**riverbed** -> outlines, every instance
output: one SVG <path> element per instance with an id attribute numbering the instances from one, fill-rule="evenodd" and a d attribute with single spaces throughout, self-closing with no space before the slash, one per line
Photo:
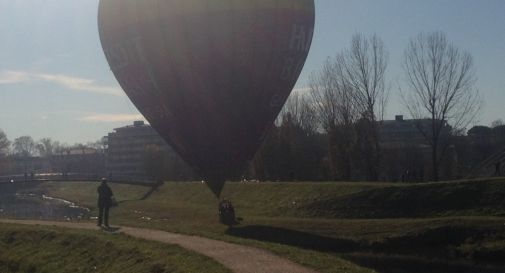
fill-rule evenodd
<path id="1" fill-rule="evenodd" d="M 0 186 L 0 218 L 30 219 L 51 220 L 79 220 L 89 216 L 90 209 L 79 206 L 69 201 L 48 196 L 41 193 L 33 193 L 27 192 L 19 193 L 16 191 L 5 190 L 5 188 Z"/>

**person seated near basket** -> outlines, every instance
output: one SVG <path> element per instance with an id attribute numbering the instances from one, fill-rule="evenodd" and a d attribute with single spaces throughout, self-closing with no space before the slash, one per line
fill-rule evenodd
<path id="1" fill-rule="evenodd" d="M 229 200 L 223 199 L 219 204 L 219 214 L 220 222 L 231 227 L 232 226 L 238 223 L 235 216 L 235 212 L 234 208 L 232 204 Z"/>

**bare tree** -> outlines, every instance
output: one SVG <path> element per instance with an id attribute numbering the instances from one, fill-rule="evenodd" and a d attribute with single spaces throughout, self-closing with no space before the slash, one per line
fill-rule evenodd
<path id="1" fill-rule="evenodd" d="M 94 149 L 98 152 L 101 153 L 105 153 L 108 147 L 108 137 L 105 136 L 94 142 L 89 142 L 85 145 L 87 146 Z"/>
<path id="2" fill-rule="evenodd" d="M 379 133 L 379 122 L 383 120 L 386 105 L 388 98 L 388 92 L 386 86 L 386 72 L 388 60 L 388 54 L 382 41 L 377 35 L 366 37 L 360 34 L 355 34 L 352 39 L 351 48 L 343 53 L 337 60 L 343 67 L 345 80 L 352 89 L 352 94 L 355 105 L 361 117 L 357 128 L 359 138 L 358 143 L 359 152 L 362 156 L 366 164 L 366 171 L 368 180 L 378 180 L 381 157 Z"/>
<path id="3" fill-rule="evenodd" d="M 4 157 L 5 156 L 9 153 L 10 147 L 11 144 L 6 135 L 1 129 L 0 132 L 0 157 Z"/>
<path id="4" fill-rule="evenodd" d="M 321 154 L 321 150 L 317 144 L 318 136 L 315 112 L 312 106 L 311 98 L 307 91 L 298 91 L 293 93 L 288 99 L 277 120 L 277 125 L 270 133 L 265 143 L 256 157 L 254 164 L 254 171 L 257 176 L 263 178 L 268 177 L 275 180 L 305 180 L 310 179 L 316 176 L 318 172 L 317 167 L 320 166 Z"/>
<path id="5" fill-rule="evenodd" d="M 308 94 L 297 92 L 291 94 L 281 112 L 279 115 L 279 122 L 281 123 L 285 120 L 289 118 L 291 123 L 295 124 L 303 130 L 308 133 L 314 133 L 317 129 L 316 114 L 309 97 Z"/>
<path id="6" fill-rule="evenodd" d="M 344 55 L 340 54 L 334 59 L 328 58 L 321 70 L 312 74 L 310 81 L 311 96 L 317 113 L 318 120 L 323 129 L 327 131 L 334 127 L 347 125 L 351 125 L 356 121 L 358 112 L 354 98 L 353 90 L 349 83 L 346 79 L 342 59 Z"/>
<path id="7" fill-rule="evenodd" d="M 13 143 L 13 151 L 16 155 L 27 158 L 28 157 L 35 155 L 36 151 L 36 145 L 32 137 L 28 136 L 22 136 L 20 137 L 15 139 Z"/>
<path id="8" fill-rule="evenodd" d="M 344 52 L 338 60 L 343 64 L 346 79 L 353 89 L 353 93 L 354 99 L 362 117 L 375 123 L 383 119 L 384 113 L 388 98 L 388 94 L 386 86 L 386 72 L 388 61 L 388 54 L 383 42 L 376 34 L 368 38 L 360 34 L 355 34 L 352 39 L 350 50 Z"/>
<path id="9" fill-rule="evenodd" d="M 25 177 L 25 179 L 27 174 L 28 168 L 28 159 L 33 156 L 34 156 L 37 150 L 36 148 L 36 144 L 32 138 L 33 137 L 27 136 L 22 136 L 17 138 L 16 138 L 13 143 L 13 151 L 15 155 L 23 159 L 24 163 L 24 167 Z"/>
<path id="10" fill-rule="evenodd" d="M 56 147 L 60 144 L 59 143 L 49 138 L 44 138 L 40 140 L 39 140 L 37 144 L 36 143 L 36 148 L 40 156 L 45 157 L 49 157 L 53 155 Z"/>
<path id="11" fill-rule="evenodd" d="M 433 180 L 439 181 L 439 171 L 440 161 L 449 145 L 444 139 L 445 132 L 449 132 L 451 128 L 456 131 L 467 126 L 474 121 L 480 110 L 482 102 L 478 92 L 474 87 L 476 80 L 472 56 L 466 52 L 462 52 L 448 41 L 445 34 L 440 32 L 429 34 L 420 34 L 411 40 L 404 56 L 404 70 L 409 88 L 409 92 L 402 92 L 403 102 L 413 118 L 418 120 L 425 119 L 430 120 L 430 126 L 422 126 L 420 122 L 418 127 L 428 143 L 431 147 L 432 156 Z"/>
<path id="12" fill-rule="evenodd" d="M 336 178 L 338 175 L 342 179 L 349 180 L 352 175 L 352 153 L 355 138 L 354 133 L 354 124 L 357 118 L 357 110 L 353 94 L 353 90 L 349 83 L 346 79 L 343 65 L 341 61 L 343 57 L 340 53 L 335 59 L 328 58 L 324 64 L 320 71 L 315 72 L 311 75 L 310 84 L 311 94 L 314 107 L 317 113 L 317 120 L 322 129 L 326 131 L 329 139 L 329 148 L 330 170 L 332 178 Z"/>
<path id="13" fill-rule="evenodd" d="M 54 143 L 53 141 L 53 153 L 56 154 L 64 154 L 68 152 L 70 148 L 70 146 L 68 144 L 64 143 L 60 143 L 59 141 L 55 141 Z"/>
<path id="14" fill-rule="evenodd" d="M 3 173 L 5 170 L 4 161 L 5 157 L 9 154 L 11 144 L 6 135 L 1 129 L 0 131 L 0 173 Z"/>

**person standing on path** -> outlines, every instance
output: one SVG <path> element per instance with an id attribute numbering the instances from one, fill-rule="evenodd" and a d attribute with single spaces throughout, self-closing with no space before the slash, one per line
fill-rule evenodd
<path id="1" fill-rule="evenodd" d="M 109 213 L 109 208 L 111 207 L 113 194 L 111 189 L 110 188 L 107 184 L 107 180 L 104 178 L 102 178 L 100 186 L 97 188 L 98 196 L 98 206 L 99 210 L 98 221 L 97 226 L 102 226 L 102 223 L 105 227 L 109 227 L 108 221 Z"/>
<path id="2" fill-rule="evenodd" d="M 501 176 L 501 162 L 499 161 L 495 163 L 495 174 L 493 174 L 497 177 Z"/>

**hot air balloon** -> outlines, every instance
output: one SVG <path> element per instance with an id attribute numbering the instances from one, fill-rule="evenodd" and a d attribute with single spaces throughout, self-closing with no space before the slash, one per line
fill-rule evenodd
<path id="1" fill-rule="evenodd" d="M 183 159 L 202 175 L 213 192 L 219 197 L 225 180 L 243 169 L 252 158 L 264 139 L 298 79 L 310 49 L 313 34 L 315 13 L 313 0 L 100 0 L 98 19 L 100 37 L 104 53 L 112 71 L 127 95 L 152 126 L 174 149 Z"/>

